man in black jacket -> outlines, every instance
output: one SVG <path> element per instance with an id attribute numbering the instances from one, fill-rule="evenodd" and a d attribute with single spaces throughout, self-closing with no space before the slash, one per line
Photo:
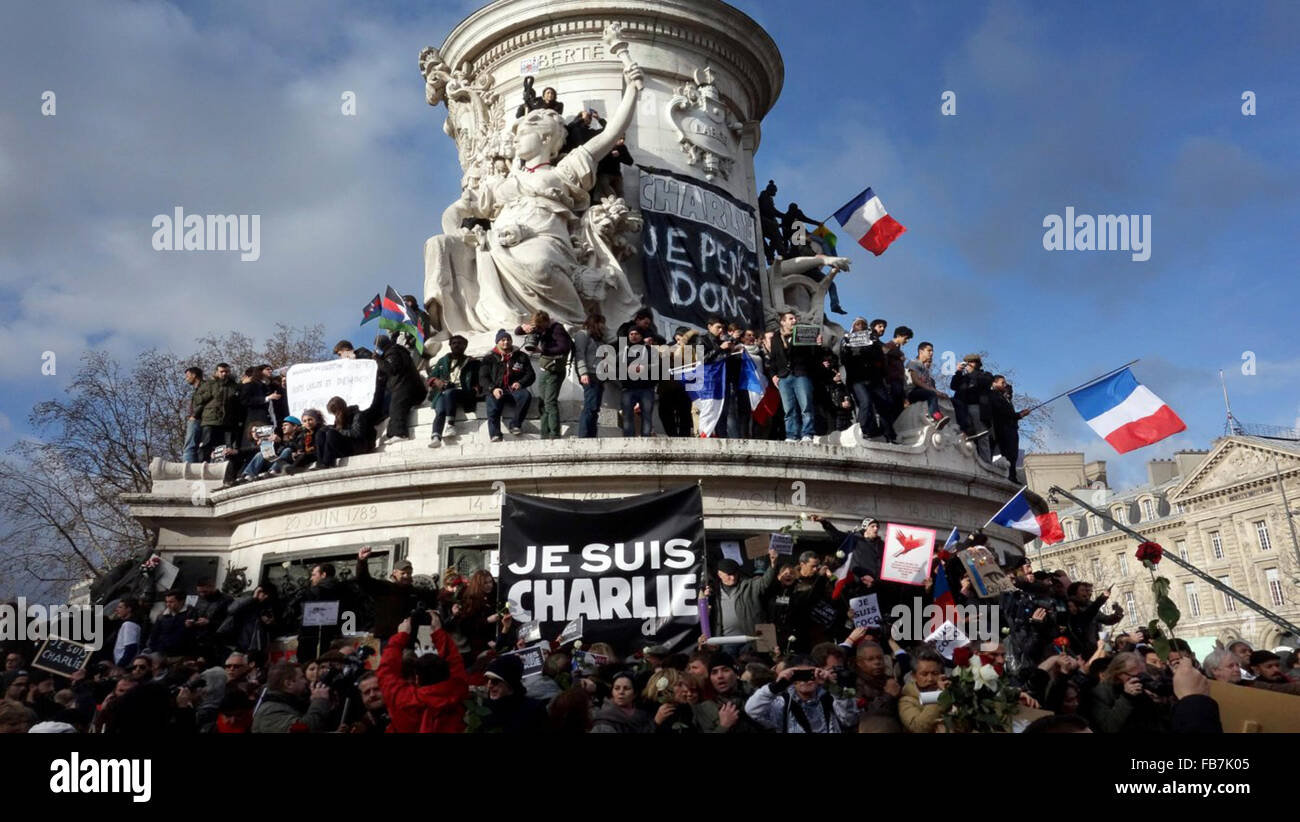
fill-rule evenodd
<path id="1" fill-rule="evenodd" d="M 542 439 L 560 438 L 560 416 L 558 400 L 561 386 L 573 348 L 573 341 L 562 323 L 552 321 L 548 313 L 544 311 L 536 311 L 530 322 L 516 328 L 515 334 L 528 335 L 535 340 L 542 374 L 537 382 L 539 399 L 541 403 L 540 426 Z"/>
<path id="2" fill-rule="evenodd" d="M 483 717 L 479 732 L 520 733 L 538 733 L 543 731 L 546 721 L 546 711 L 541 702 L 526 696 L 522 680 L 523 664 L 519 656 L 515 655 L 496 656 L 488 665 L 485 674 L 487 681 L 488 699 L 485 705 L 489 713 Z"/>
<path id="3" fill-rule="evenodd" d="M 232 598 L 220 592 L 210 577 L 199 581 L 196 586 L 197 600 L 192 609 L 192 622 L 188 626 L 192 629 L 195 648 L 211 664 L 215 664 L 219 656 L 224 657 L 225 648 L 219 647 L 216 632 L 225 620 Z"/>
<path id="4" fill-rule="evenodd" d="M 989 424 L 991 419 L 990 400 L 993 378 L 990 374 L 982 369 L 982 358 L 977 354 L 967 354 L 950 382 L 950 389 L 954 391 L 954 404 L 959 424 L 969 439 L 975 442 L 978 453 L 987 462 L 991 462 L 991 444 L 989 440 Z"/>
<path id="5" fill-rule="evenodd" d="M 426 610 L 437 605 L 437 592 L 427 588 L 415 586 L 412 581 L 413 564 L 408 560 L 400 560 L 394 564 L 390 581 L 373 578 L 370 574 L 367 561 L 373 552 L 373 547 L 365 546 L 358 552 L 355 579 L 362 592 L 372 597 L 374 602 L 374 623 L 371 633 L 385 641 L 397 631 L 397 626 L 417 609 Z"/>
<path id="6" fill-rule="evenodd" d="M 178 590 L 169 590 L 164 595 L 165 610 L 155 621 L 149 636 L 148 649 L 169 656 L 175 656 L 187 653 L 192 649 L 192 634 L 193 614 L 191 609 L 185 607 L 185 594 Z"/>
<path id="7" fill-rule="evenodd" d="M 1009 462 L 1008 475 L 1011 482 L 1019 482 L 1016 466 L 1019 449 L 1019 435 L 1018 428 L 1019 420 L 1029 414 L 1028 410 L 1017 411 L 1012 402 L 1012 388 L 1003 375 L 995 375 L 992 379 L 991 389 L 989 393 L 989 409 L 992 431 L 999 453 Z"/>
<path id="8" fill-rule="evenodd" d="M 326 563 L 314 566 L 310 573 L 310 586 L 298 592 L 298 600 L 304 608 L 309 603 L 341 601 L 343 592 L 332 564 Z M 342 634 L 336 617 L 334 624 L 304 626 L 300 624 L 297 648 L 297 660 L 303 664 L 312 661 L 330 649 L 331 642 Z"/>
<path id="9" fill-rule="evenodd" d="M 251 447 L 252 443 L 251 431 L 253 427 L 279 424 L 277 420 L 272 420 L 273 410 L 285 397 L 272 380 L 272 367 L 268 364 L 261 364 L 254 368 L 251 380 L 240 385 L 240 402 L 244 410 L 243 434 L 241 440 L 245 447 Z M 277 414 L 280 420 L 288 414 Z"/>
<path id="10" fill-rule="evenodd" d="M 785 413 L 787 442 L 813 442 L 815 420 L 812 375 L 818 367 L 823 340 L 819 333 L 814 345 L 793 345 L 793 333 L 798 317 L 792 312 L 784 312 L 780 319 L 780 330 L 772 339 L 771 350 L 773 374 L 772 381 L 780 393 Z"/>
<path id="11" fill-rule="evenodd" d="M 534 370 L 527 354 L 513 348 L 513 338 L 507 330 L 499 329 L 495 338 L 495 346 L 483 359 L 479 372 L 481 385 L 486 401 L 489 434 L 492 442 L 502 442 L 500 423 L 505 403 L 513 400 L 516 410 L 509 427 L 510 433 L 516 436 L 522 434 L 522 427 L 533 396 L 528 389 L 536 379 Z"/>
<path id="12" fill-rule="evenodd" d="M 424 401 L 427 396 L 427 389 L 409 352 L 395 343 L 387 336 L 381 335 L 375 341 L 376 349 L 381 353 L 377 363 L 379 371 L 386 377 L 386 388 L 390 397 L 388 425 L 384 443 L 410 439 L 409 419 L 411 411 Z"/>

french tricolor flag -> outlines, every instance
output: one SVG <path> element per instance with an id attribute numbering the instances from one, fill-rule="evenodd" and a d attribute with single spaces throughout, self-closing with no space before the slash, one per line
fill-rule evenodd
<path id="1" fill-rule="evenodd" d="M 1136 380 L 1130 369 L 1126 367 L 1112 376 L 1069 394 L 1069 398 L 1090 427 L 1122 454 L 1153 443 L 1184 430 L 1186 425 L 1167 404 Z"/>
<path id="2" fill-rule="evenodd" d="M 1064 534 L 1057 514 L 1049 510 L 1046 501 L 1023 486 L 1020 491 L 993 516 L 986 524 L 995 524 L 1025 532 L 1041 539 L 1043 544 L 1048 545 L 1064 540 Z"/>
<path id="3" fill-rule="evenodd" d="M 834 216 L 843 228 L 856 238 L 858 243 L 867 250 L 878 256 L 900 235 L 907 229 L 889 215 L 878 197 L 868 188 L 836 212 Z"/>

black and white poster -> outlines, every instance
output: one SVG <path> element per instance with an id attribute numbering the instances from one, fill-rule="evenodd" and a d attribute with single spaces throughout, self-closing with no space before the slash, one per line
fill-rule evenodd
<path id="1" fill-rule="evenodd" d="M 705 553 L 701 495 L 697 484 L 678 489 L 628 498 L 587 501 L 506 494 L 503 502 L 500 541 L 500 583 L 506 597 L 530 613 L 545 639 L 555 639 L 566 625 L 581 618 L 584 645 L 607 641 L 621 654 L 632 654 L 649 645 L 664 644 L 676 650 L 691 647 L 699 633 L 697 598 Z"/>
<path id="2" fill-rule="evenodd" d="M 691 177 L 655 168 L 641 167 L 639 203 L 643 219 L 643 272 L 647 300 L 661 329 L 684 324 L 702 329 L 710 315 L 757 329 L 763 328 L 763 312 L 754 209 L 717 187 Z"/>

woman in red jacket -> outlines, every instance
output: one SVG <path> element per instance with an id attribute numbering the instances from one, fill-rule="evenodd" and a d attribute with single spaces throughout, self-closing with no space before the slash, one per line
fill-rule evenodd
<path id="1" fill-rule="evenodd" d="M 468 682 L 462 657 L 450 635 L 442 629 L 441 621 L 436 612 L 430 611 L 433 644 L 436 652 L 427 652 L 415 659 L 413 676 L 404 678 L 402 670 L 403 651 L 411 642 L 410 617 L 403 621 L 383 651 L 378 671 L 379 681 L 391 720 L 387 730 L 391 733 L 460 733 L 465 731 L 464 702 L 468 695 Z"/>

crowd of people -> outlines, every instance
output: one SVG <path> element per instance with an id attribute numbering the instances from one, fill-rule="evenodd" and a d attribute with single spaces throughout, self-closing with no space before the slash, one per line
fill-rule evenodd
<path id="1" fill-rule="evenodd" d="M 116 600 L 107 640 L 86 667 L 67 677 L 29 667 L 37 650 L 32 643 L 5 642 L 0 732 L 159 734 L 321 732 L 732 733 L 926 733 L 950 730 L 940 698 L 959 668 L 975 653 L 1018 691 L 1021 704 L 1044 713 L 1025 732 L 1145 733 L 1222 730 L 1207 680 L 1300 696 L 1300 673 L 1294 653 L 1276 654 L 1238 640 L 1197 660 L 1186 643 L 1175 639 L 1163 658 L 1144 630 L 1114 631 L 1124 615 L 1088 582 L 1019 566 L 1013 589 L 991 600 L 977 600 L 960 561 L 949 557 L 936 564 L 960 606 L 982 603 L 991 608 L 969 611 L 1004 627 L 992 640 L 947 650 L 893 627 L 893 605 L 932 601 L 933 579 L 923 588 L 880 580 L 880 524 L 870 517 L 850 532 L 814 516 L 841 550 L 837 553 L 804 552 L 756 560 L 752 575 L 734 559 L 714 560 L 703 596 L 709 603 L 709 622 L 694 647 L 615 648 L 606 643 L 536 642 L 485 569 L 463 576 L 453 568 L 421 585 L 409 561 L 397 561 L 388 580 L 373 579 L 368 569 L 371 548 L 360 550 L 355 568 L 342 575 L 330 563 L 312 566 L 309 585 L 283 601 L 269 581 L 234 599 L 203 580 L 190 600 L 182 590 L 165 592 L 162 611 L 150 621 L 146 605 L 128 596 Z M 306 603 L 333 601 L 366 617 L 361 633 L 342 634 L 341 625 L 301 625 Z M 868 593 L 877 595 L 884 620 L 876 627 L 856 627 L 848 601 Z M 776 647 L 762 650 L 752 639 L 763 622 L 775 626 Z M 533 647 L 545 654 L 540 671 L 527 670 L 521 652 Z M 277 653 L 275 638 L 297 632 L 296 653 Z M 959 626 L 971 636 L 984 636 L 970 623 Z"/>
<path id="2" fill-rule="evenodd" d="M 340 458 L 370 452 L 378 444 L 411 439 L 410 414 L 426 401 L 435 413 L 429 447 L 438 447 L 455 436 L 455 415 L 475 412 L 485 418 L 492 443 L 510 436 L 522 436 L 536 401 L 538 430 L 543 439 L 562 437 L 561 387 L 571 371 L 584 395 L 576 423 L 577 437 L 599 437 L 599 414 L 608 392 L 617 392 L 618 425 L 624 436 L 693 437 L 701 431 L 698 413 L 688 390 L 690 365 L 724 362 L 725 397 L 711 437 L 815 442 L 817 437 L 857 426 L 864 439 L 898 444 L 897 420 L 908 405 L 924 405 L 924 422 L 939 429 L 949 423 L 940 400 L 950 401 L 957 424 L 986 462 L 1005 461 L 1010 480 L 1018 479 L 1019 421 L 1028 412 L 1014 408 L 1013 389 L 1004 376 L 987 372 L 978 354 L 968 355 L 945 384 L 934 372 L 934 344 L 924 340 L 912 347 L 913 330 L 897 324 L 887 336 L 887 320 L 858 318 L 836 344 L 796 337 L 797 315 L 785 312 L 776 331 L 764 331 L 711 317 L 703 331 L 678 326 L 669 342 L 656 330 L 653 311 L 644 309 L 614 331 L 600 314 L 591 314 L 580 328 L 569 329 L 540 311 L 515 329 L 500 329 L 487 353 L 470 355 L 466 337 L 453 335 L 441 357 L 422 359 L 399 332 L 378 336 L 373 351 L 342 340 L 333 349 L 338 357 L 374 359 L 378 366 L 374 400 L 364 411 L 336 396 L 325 405 L 331 421 L 317 408 L 289 415 L 283 381 L 269 366 L 253 366 L 237 383 L 224 362 L 208 380 L 196 366 L 185 373 L 193 388 L 185 461 L 225 460 L 231 482 L 334 466 Z M 743 381 L 746 354 L 763 385 L 772 385 L 771 399 L 754 408 Z"/>

